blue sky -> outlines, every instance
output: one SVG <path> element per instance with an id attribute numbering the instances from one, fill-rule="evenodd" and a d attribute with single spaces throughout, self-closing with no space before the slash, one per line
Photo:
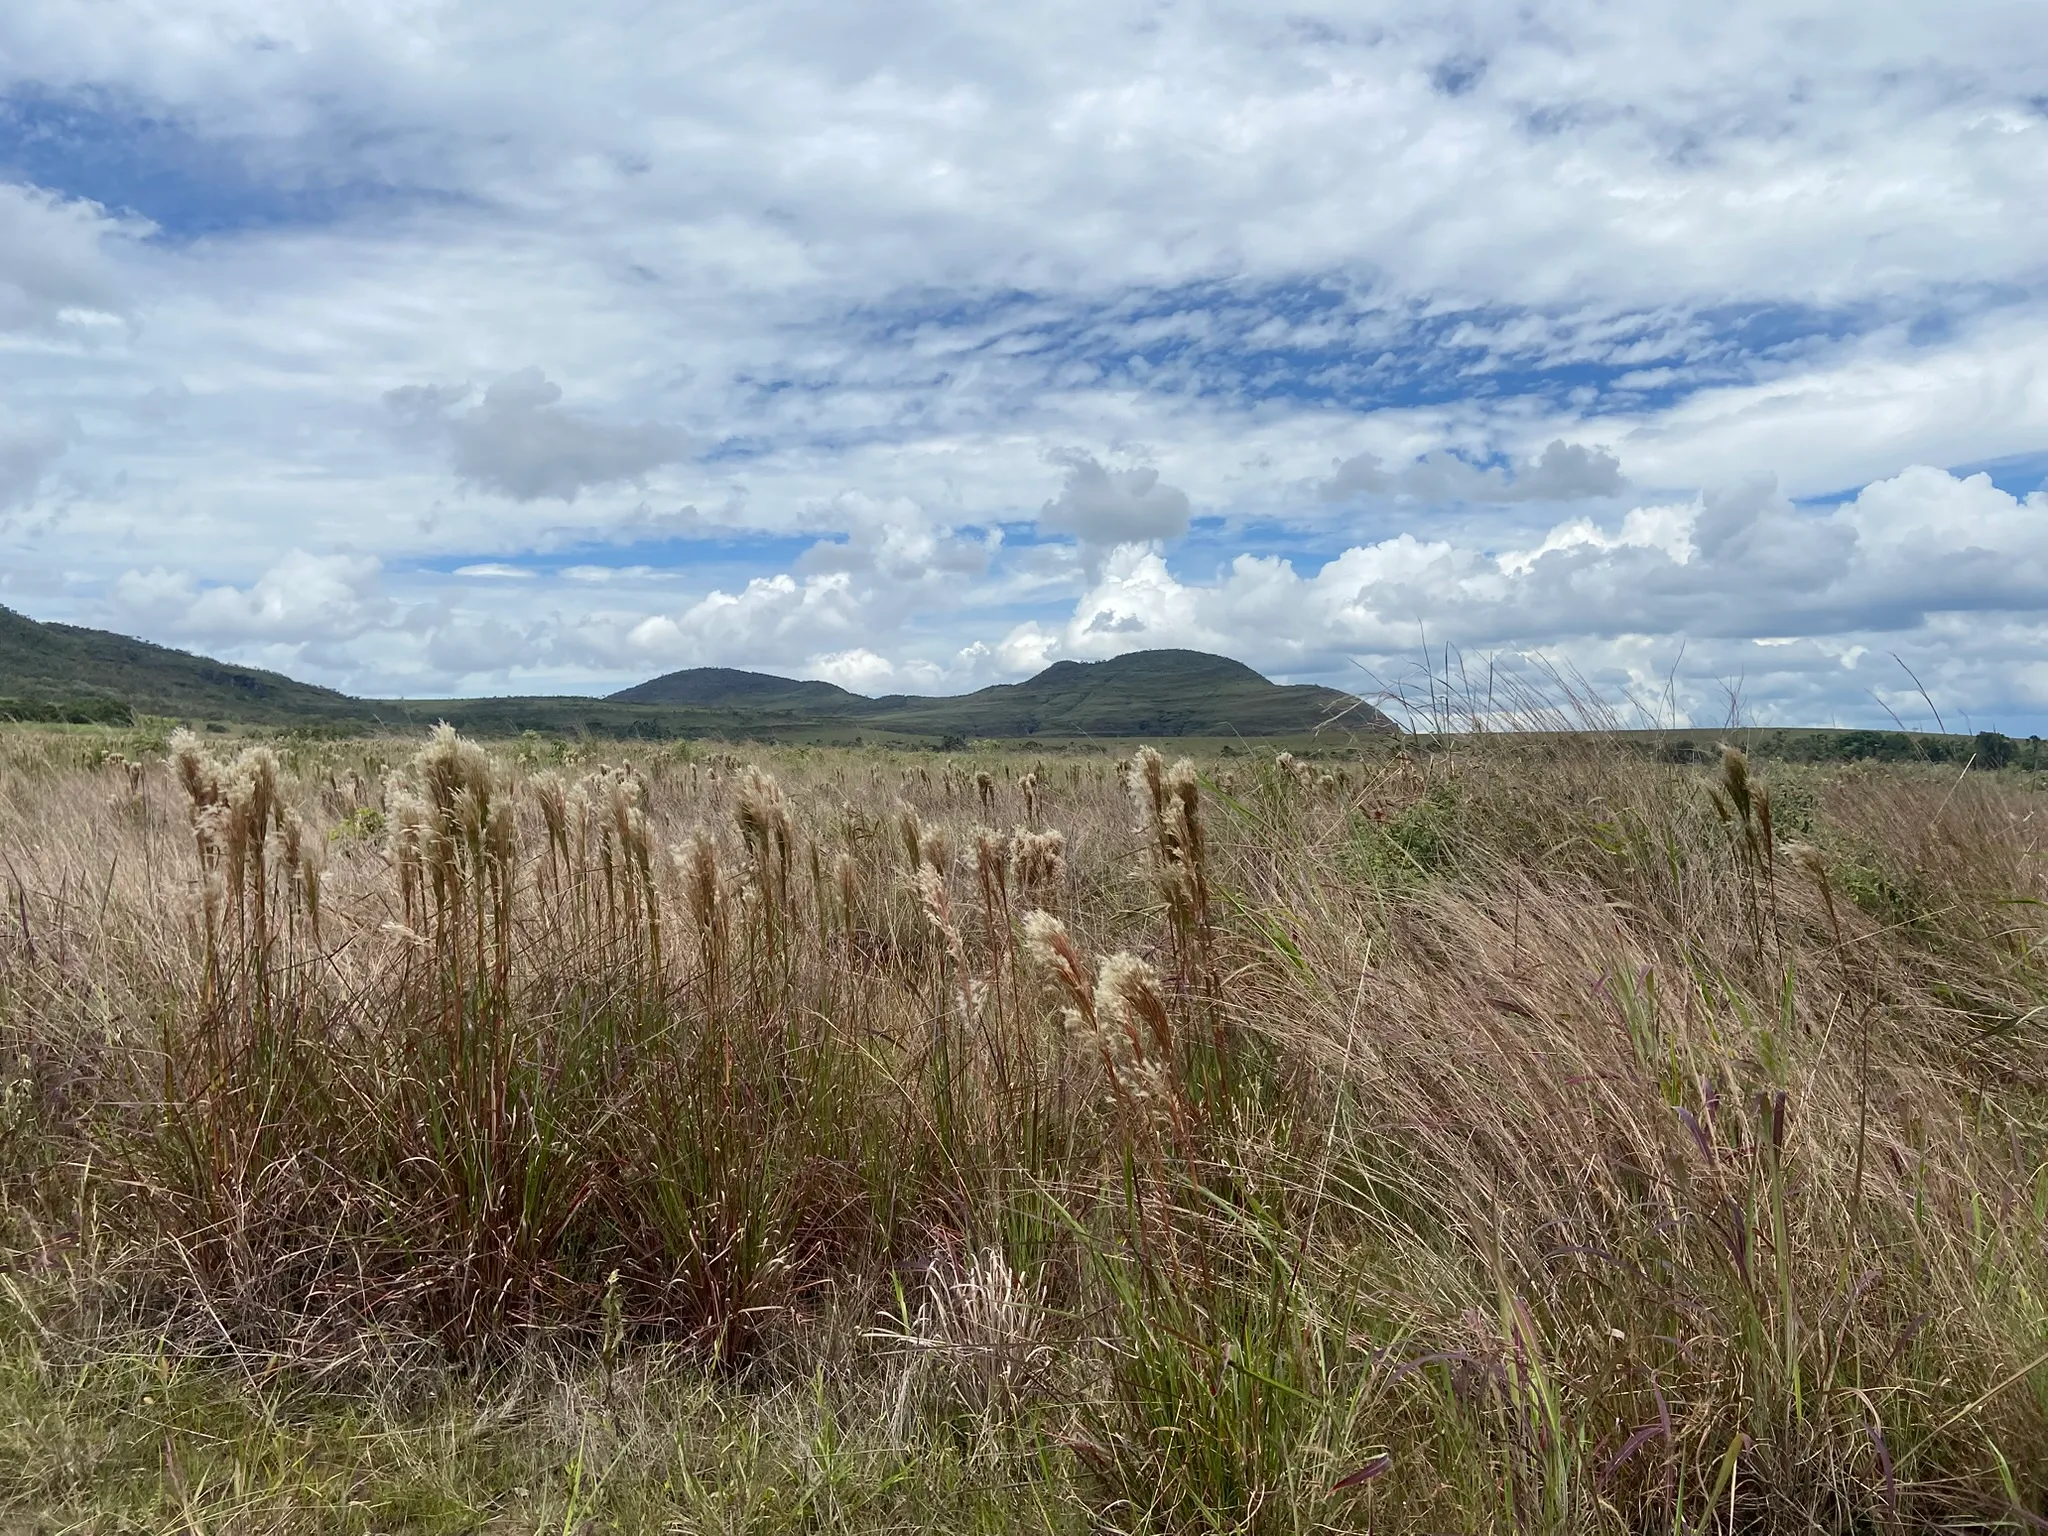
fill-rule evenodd
<path id="1" fill-rule="evenodd" d="M 0 602 L 380 693 L 603 691 L 682 665 L 742 665 L 884 691 L 951 692 L 1145 645 L 1198 645 L 1301 681 L 1400 675 L 1426 637 L 1478 656 L 1534 655 L 1714 724 L 1734 687 L 1762 720 L 1877 724 L 1926 714 L 1909 667 L 1951 720 L 2038 732 L 2048 720 L 2048 43 L 2033 5 L 1645 4 L 1027 4 L 544 6 L 523 0 L 104 0 L 90 29 L 60 0 L 18 0 L 0 28 Z"/>

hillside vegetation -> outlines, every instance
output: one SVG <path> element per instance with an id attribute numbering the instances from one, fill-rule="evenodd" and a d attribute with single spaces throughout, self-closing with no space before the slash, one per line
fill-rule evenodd
<path id="1" fill-rule="evenodd" d="M 1227 1532 L 2027 1529 L 2048 1519 L 2048 799 L 2024 771 L 1658 762 L 1609 738 L 1471 738 L 1311 765 L 1281 755 L 1194 762 L 681 747 L 610 761 L 569 746 L 497 754 L 453 734 L 227 751 L 0 732 L 0 1246 L 0 1504 L 45 1530 Z"/>
<path id="2" fill-rule="evenodd" d="M 869 729 L 910 736 L 929 735 L 981 738 L 1183 736 L 1282 736 L 1309 733 L 1334 721 L 1355 730 L 1388 730 L 1390 724 L 1380 712 L 1333 688 L 1275 685 L 1253 669 L 1224 657 L 1186 650 L 1156 649 L 1095 663 L 1059 661 L 1024 682 L 948 697 L 894 695 L 869 699 L 823 683 L 798 683 L 757 674 L 707 668 L 674 673 L 610 696 L 611 702 L 731 707 L 743 699 L 751 708 L 818 720 L 856 722 Z"/>
<path id="3" fill-rule="evenodd" d="M 126 725 L 140 718 L 342 735 L 421 729 L 443 721 L 485 738 L 532 735 L 644 742 L 733 739 L 768 743 L 964 747 L 969 741 L 1041 741 L 1056 747 L 1144 738 L 1206 741 L 1210 745 L 1264 739 L 1325 752 L 1396 729 L 1387 715 L 1364 700 L 1328 688 L 1277 685 L 1229 658 L 1182 650 L 1141 651 L 1100 663 L 1057 662 L 1026 682 L 950 697 L 863 697 L 828 683 L 725 668 L 700 668 L 671 673 L 604 698 L 564 696 L 399 700 L 358 699 L 256 669 L 247 669 L 94 630 L 33 622 L 0 607 L 0 721 Z M 1797 762 L 1945 762 L 1984 768 L 2048 766 L 2038 737 L 2015 741 L 1993 730 L 1961 735 L 1899 730 L 1747 728 L 1732 733 L 1752 755 Z M 1684 729 L 1623 731 L 1602 711 L 1602 728 L 1641 752 L 1680 763 L 1713 756 L 1714 736 Z M 1492 728 L 1541 733 L 1557 725 L 1543 709 L 1528 714 L 1508 703 Z M 1404 713 L 1432 724 L 1432 700 L 1410 699 Z"/>
<path id="4" fill-rule="evenodd" d="M 788 711 L 833 718 L 851 715 L 871 706 L 873 701 L 827 682 L 790 680 L 769 674 L 719 667 L 703 667 L 673 672 L 607 696 L 610 703 L 676 705 L 704 708 L 737 707 Z"/>
<path id="5" fill-rule="evenodd" d="M 235 666 L 98 630 L 37 622 L 0 606 L 0 717 L 124 723 L 135 713 L 193 719 L 216 718 L 278 724 L 368 719 L 359 701 L 264 670 Z"/>
<path id="6" fill-rule="evenodd" d="M 259 670 L 241 668 L 101 631 L 36 622 L 0 607 L 0 720 L 125 724 L 135 717 L 369 731 L 445 721 L 479 734 L 563 733 L 653 740 L 736 736 L 814 738 L 870 732 L 902 738 L 1241 736 L 1302 736 L 1336 720 L 1348 732 L 1390 730 L 1384 715 L 1333 689 L 1276 685 L 1241 663 L 1196 652 L 1158 649 L 1099 663 L 1059 662 L 1026 682 L 954 697 L 863 697 L 826 683 L 725 668 L 699 668 L 669 674 L 602 699 L 560 696 L 429 700 L 361 700 Z"/>
<path id="7" fill-rule="evenodd" d="M 1338 690 L 1311 686 L 1277 686 L 1242 663 L 1203 653 L 1169 649 L 1138 652 L 1096 663 L 1058 662 L 1021 684 L 993 686 L 955 699 L 882 698 L 874 701 L 874 723 L 902 732 L 944 732 L 987 738 L 1074 737 L 1286 736 L 1308 733 L 1331 723 L 1356 731 L 1388 730 L 1391 725 L 1379 711 Z"/>

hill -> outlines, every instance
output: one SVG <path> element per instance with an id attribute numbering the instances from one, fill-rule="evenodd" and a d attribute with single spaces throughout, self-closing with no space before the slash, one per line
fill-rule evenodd
<path id="1" fill-rule="evenodd" d="M 995 685 L 966 695 L 862 697 L 834 685 L 724 668 L 699 668 L 675 672 L 607 696 L 606 703 L 686 707 L 740 715 L 765 725 L 833 721 L 903 735 L 1019 738 L 1299 734 L 1350 708 L 1353 729 L 1387 729 L 1378 711 L 1357 711 L 1350 696 L 1327 688 L 1276 685 L 1241 662 L 1189 650 L 1161 649 L 1093 663 L 1062 661 L 1018 684 Z"/>
<path id="2" fill-rule="evenodd" d="M 1186 650 L 1148 650 L 1101 662 L 1060 661 L 1025 681 L 952 697 L 864 697 L 832 684 L 729 668 L 696 668 L 670 673 L 600 699 L 577 696 L 396 701 L 359 699 L 261 669 L 242 667 L 99 630 L 37 621 L 0 607 L 0 718 L 117 723 L 137 714 L 265 725 L 322 725 L 340 728 L 408 727 L 444 719 L 479 735 L 529 731 L 656 738 L 765 735 L 801 739 L 827 730 L 919 738 L 1112 738 L 1142 736 L 1271 736 L 1309 733 L 1340 712 L 1351 730 L 1391 730 L 1385 717 L 1333 689 L 1274 684 L 1249 667 L 1227 658 Z"/>
<path id="3" fill-rule="evenodd" d="M 0 718 L 115 720 L 134 712 L 177 717 L 213 717 L 269 724 L 367 719 L 371 713 L 361 701 L 266 670 L 238 666 L 96 629 L 37 621 L 0 606 Z"/>
<path id="4" fill-rule="evenodd" d="M 873 701 L 827 682 L 794 680 L 763 673 L 728 668 L 704 667 L 673 672 L 606 696 L 607 702 L 723 708 L 763 708 L 837 714 L 859 711 L 871 707 Z"/>
<path id="5" fill-rule="evenodd" d="M 878 727 L 903 732 L 987 737 L 1166 736 L 1289 735 L 1312 731 L 1346 709 L 1345 724 L 1360 730 L 1391 730 L 1385 716 L 1335 689 L 1276 685 L 1243 663 L 1202 652 L 1161 648 L 1094 663 L 1060 661 L 1022 683 L 995 686 L 951 698 L 887 697 L 875 700 L 865 718 Z"/>
<path id="6" fill-rule="evenodd" d="M 1059 661 L 1024 681 L 948 697 L 902 695 L 868 698 L 828 683 L 727 668 L 686 668 L 605 697 L 555 696 L 394 700 L 361 699 L 284 676 L 85 627 L 39 622 L 0 606 L 0 720 L 121 725 L 140 715 L 265 727 L 321 727 L 332 731 L 417 730 L 444 719 L 473 736 L 548 735 L 653 740 L 719 738 L 824 744 L 860 737 L 914 747 L 959 739 L 1111 740 L 1144 737 L 1295 738 L 1335 723 L 1341 735 L 1397 731 L 1385 714 L 1336 689 L 1278 685 L 1230 658 L 1186 650 L 1143 651 L 1100 662 Z M 1722 739 L 1738 740 L 1754 757 L 1805 762 L 1892 761 L 2038 769 L 2047 765 L 2038 737 L 2018 742 L 1991 730 L 1965 735 L 1858 729 L 1735 727 L 1621 731 L 1642 753 L 1672 762 L 1711 762 Z"/>

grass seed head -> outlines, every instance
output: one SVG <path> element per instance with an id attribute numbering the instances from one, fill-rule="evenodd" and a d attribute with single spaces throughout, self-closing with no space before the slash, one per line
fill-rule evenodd
<path id="1" fill-rule="evenodd" d="M 221 768 L 204 750 L 198 737 L 190 730 L 180 728 L 169 739 L 169 756 L 179 781 L 186 791 L 195 814 L 202 807 L 218 803 L 225 798 Z"/>
<path id="2" fill-rule="evenodd" d="M 1064 882 L 1066 871 L 1066 837 L 1059 830 L 1037 831 L 1018 827 L 1011 836 L 1012 852 L 1019 889 L 1028 895 L 1041 896 L 1056 889 Z"/>
<path id="3" fill-rule="evenodd" d="M 716 842 L 705 830 L 697 829 L 670 851 L 684 894 L 686 906 L 702 940 L 707 944 L 722 940 L 725 922 L 724 899 Z"/>

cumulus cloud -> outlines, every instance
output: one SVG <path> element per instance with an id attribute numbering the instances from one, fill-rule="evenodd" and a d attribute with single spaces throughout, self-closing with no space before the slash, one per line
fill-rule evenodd
<path id="1" fill-rule="evenodd" d="M 1401 535 L 1346 550 L 1306 574 L 1283 558 L 1239 555 L 1207 583 L 1178 578 L 1158 552 L 1132 547 L 1117 551 L 1062 626 L 1027 623 L 1006 642 L 1020 657 L 1096 657 L 1167 644 L 1245 655 L 1283 672 L 1331 673 L 1348 657 L 1398 657 L 1422 636 L 1473 648 L 1508 648 L 1683 636 L 1689 641 L 1770 645 L 1790 636 L 1821 648 L 1834 667 L 1894 637 L 1960 623 L 2041 625 L 2048 620 L 2048 491 L 2016 498 L 1981 475 L 1963 477 L 1915 466 L 1828 510 L 1795 507 L 1763 479 L 1703 495 L 1689 504 L 1635 508 L 1611 526 L 1580 518 L 1555 525 L 1533 549 L 1490 553 L 1475 543 Z"/>
<path id="2" fill-rule="evenodd" d="M 1064 468 L 1065 476 L 1060 495 L 1042 505 L 1037 523 L 1044 531 L 1073 534 L 1084 547 L 1109 548 L 1120 544 L 1178 538 L 1188 530 L 1191 506 L 1186 493 L 1161 481 L 1157 470 L 1146 465 L 1113 470 L 1080 449 L 1064 449 L 1048 454 L 1050 461 Z"/>
<path id="3" fill-rule="evenodd" d="M 1569 443 L 1554 439 L 1540 456 L 1509 474 L 1497 468 L 1480 468 L 1449 452 L 1431 453 L 1398 470 L 1386 469 L 1377 454 L 1365 452 L 1343 461 L 1316 487 L 1323 501 L 1342 502 L 1361 496 L 1404 497 L 1419 501 L 1484 503 L 1553 502 L 1608 498 L 1622 494 L 1628 488 L 1618 459 L 1607 449 Z"/>
<path id="4" fill-rule="evenodd" d="M 1618 459 L 1607 450 L 1553 440 L 1536 460 L 1517 474 L 1500 499 L 1523 501 L 1559 501 L 1610 497 L 1621 494 L 1627 487 Z"/>
<path id="5" fill-rule="evenodd" d="M 976 579 L 985 574 L 1001 542 L 999 532 L 985 537 L 963 536 L 949 529 L 921 526 L 913 508 L 882 508 L 883 516 L 862 516 L 844 539 L 817 541 L 800 556 L 795 567 L 799 574 L 845 573 L 870 599 L 894 608 L 940 604 L 956 599 Z"/>
<path id="6" fill-rule="evenodd" d="M 814 676 L 855 692 L 875 694 L 901 681 L 902 670 L 887 658 L 864 646 L 844 651 L 824 654 L 814 658 L 807 670 Z"/>
<path id="7" fill-rule="evenodd" d="M 809 576 L 800 582 L 786 573 L 750 580 L 740 592 L 713 591 L 676 615 L 654 615 L 634 626 L 625 638 L 631 654 L 672 666 L 721 663 L 742 666 L 766 666 L 836 650 L 854 649 L 868 635 L 862 607 L 847 572 Z"/>
<path id="8" fill-rule="evenodd" d="M 317 555 L 293 549 L 246 587 L 203 583 L 188 570 L 129 570 L 114 582 L 111 594 L 113 615 L 123 626 L 213 642 L 329 643 L 351 639 L 392 620 L 395 611 L 380 589 L 381 561 L 369 556 Z"/>
<path id="9" fill-rule="evenodd" d="M 561 406 L 562 390 L 537 368 L 527 368 L 493 381 L 475 408 L 460 412 L 451 409 L 469 395 L 468 387 L 406 386 L 387 392 L 384 402 L 407 435 L 445 440 L 456 472 L 463 480 L 522 502 L 551 497 L 572 503 L 582 491 L 606 484 L 637 479 L 654 469 L 678 461 L 688 452 L 689 438 L 680 428 L 656 423 L 612 424 Z"/>
<path id="10" fill-rule="evenodd" d="M 796 560 L 792 569 L 713 589 L 678 608 L 652 612 L 625 606 L 592 608 L 583 603 L 538 609 L 522 596 L 490 608 L 490 589 L 506 590 L 511 582 L 481 583 L 465 591 L 462 612 L 438 615 L 429 649 L 439 665 L 461 664 L 461 675 L 499 677 L 543 667 L 598 668 L 607 676 L 633 680 L 682 666 L 721 665 L 823 678 L 857 690 L 928 689 L 944 681 L 945 670 L 922 657 L 887 654 L 909 620 L 962 604 L 988 571 L 1000 538 L 929 528 L 899 520 L 905 508 L 867 505 L 848 537 L 817 541 Z M 630 604 L 640 587 L 673 582 L 677 573 L 647 567 L 619 568 L 580 566 L 559 573 L 585 592 L 605 585 L 630 589 L 607 599 Z M 500 631 L 479 628 L 491 621 L 508 626 Z"/>
<path id="11" fill-rule="evenodd" d="M 930 669 L 887 661 L 874 647 L 898 632 L 908 616 L 955 604 L 988 568 L 995 541 L 890 522 L 867 522 L 845 540 L 819 541 L 800 557 L 793 571 L 752 579 L 737 591 L 714 589 L 679 612 L 650 615 L 622 631 L 607 622 L 584 627 L 580 640 L 617 660 L 676 666 L 713 664 L 798 670 L 852 687 L 930 680 Z"/>
<path id="12" fill-rule="evenodd" d="M 968 602 L 1002 544 L 999 535 L 921 527 L 903 520 L 908 508 L 850 501 L 856 525 L 847 537 L 815 541 L 787 570 L 716 587 L 676 607 L 663 606 L 659 593 L 688 575 L 671 567 L 574 565 L 552 572 L 494 561 L 457 567 L 461 587 L 437 586 L 430 597 L 404 610 L 406 629 L 419 637 L 420 659 L 444 687 L 574 687 L 594 675 L 606 689 L 680 667 L 719 665 L 822 678 L 859 690 L 929 690 L 945 681 L 945 668 L 895 649 L 907 623 Z M 155 612 L 180 621 L 193 599 L 189 578 L 180 575 Z M 415 671 L 405 678 L 409 692 L 433 687 Z M 140 607 L 140 578 L 133 578 L 131 602 Z"/>

